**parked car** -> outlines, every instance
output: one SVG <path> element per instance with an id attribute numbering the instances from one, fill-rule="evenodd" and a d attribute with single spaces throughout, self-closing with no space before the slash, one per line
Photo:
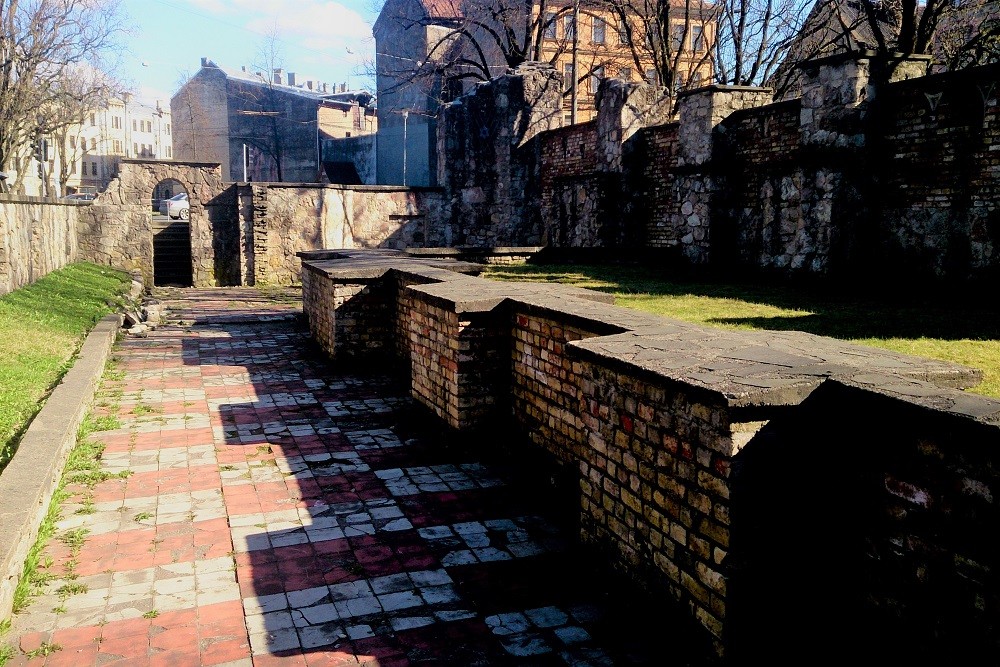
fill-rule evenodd
<path id="1" fill-rule="evenodd" d="M 159 211 L 161 215 L 166 215 L 171 219 L 189 220 L 189 203 L 187 193 L 180 193 L 168 199 L 160 200 Z"/>
<path id="2" fill-rule="evenodd" d="M 64 196 L 62 199 L 64 201 L 72 201 L 76 202 L 89 201 L 93 201 L 96 197 L 96 195 L 89 193 L 72 193 Z"/>

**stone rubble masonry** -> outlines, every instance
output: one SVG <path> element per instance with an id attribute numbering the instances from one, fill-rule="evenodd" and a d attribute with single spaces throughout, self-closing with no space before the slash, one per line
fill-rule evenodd
<path id="1" fill-rule="evenodd" d="M 36 203 L 0 200 L 0 296 L 30 284 L 42 276 L 77 260 L 80 251 L 76 229 L 80 205 L 66 204 L 43 205 Z"/>
<path id="2" fill-rule="evenodd" d="M 441 195 L 439 190 L 428 188 L 407 188 L 380 186 L 326 186 L 286 184 L 251 185 L 254 194 L 253 219 L 254 240 L 253 244 L 254 284 L 289 285 L 299 281 L 299 260 L 295 253 L 328 248 L 388 248 L 393 249 L 446 245 L 435 223 L 440 214 Z"/>
<path id="3" fill-rule="evenodd" d="M 437 150 L 438 182 L 444 187 L 443 246 L 540 246 L 542 234 L 542 216 L 538 204 L 540 193 L 540 146 L 535 137 L 544 131 L 562 127 L 562 76 L 550 65 L 528 63 L 486 85 L 476 86 L 471 93 L 442 108 L 438 121 Z"/>
<path id="4" fill-rule="evenodd" d="M 760 575 L 752 568 L 796 558 L 796 535 L 808 535 L 792 525 L 758 535 L 758 522 L 777 521 L 768 511 L 757 517 L 753 497 L 799 480 L 803 506 L 851 493 L 839 475 L 825 470 L 825 459 L 851 460 L 869 486 L 865 516 L 886 516 L 884 523 L 828 521 L 816 525 L 872 532 L 843 539 L 850 546 L 871 540 L 875 550 L 852 553 L 852 571 L 828 565 L 855 587 L 872 580 L 890 582 L 850 601 L 868 600 L 861 612 L 877 615 L 888 604 L 907 627 L 921 627 L 941 613 L 965 627 L 992 629 L 1000 614 L 1000 603 L 992 569 L 1000 553 L 983 538 L 1000 515 L 994 491 L 1000 481 L 1000 402 L 961 391 L 979 380 L 979 372 L 961 366 L 863 347 L 799 332 L 738 332 L 706 328 L 614 306 L 609 295 L 566 286 L 493 282 L 476 277 L 474 266 L 383 251 L 302 253 L 305 308 L 312 330 L 328 351 L 378 361 L 393 344 L 368 347 L 361 334 L 329 323 L 356 298 L 338 287 L 352 285 L 394 296 L 396 303 L 360 301 L 355 324 L 405 340 L 411 395 L 453 429 L 468 433 L 471 448 L 478 430 L 512 427 L 551 456 L 575 482 L 582 540 L 648 589 L 662 591 L 698 619 L 724 655 L 733 639 L 764 618 L 753 610 L 771 597 L 737 595 Z M 926 566 L 947 608 L 924 606 L 925 584 L 911 575 Z M 801 605 L 802 578 L 786 583 L 788 604 Z M 782 466 L 751 466 L 750 461 L 782 450 Z M 962 520 L 942 535 L 952 507 L 962 508 Z M 984 631 L 978 638 L 997 650 L 997 633 Z M 773 553 L 776 534 L 784 535 L 786 552 Z M 878 422 L 879 409 L 904 421 Z M 947 594 L 953 581 L 961 581 L 961 594 Z M 938 640 L 957 641 L 945 627 Z M 807 575 L 825 578 L 822 568 Z M 899 450 L 900 459 L 881 454 Z M 823 536 L 837 544 L 841 535 Z"/>

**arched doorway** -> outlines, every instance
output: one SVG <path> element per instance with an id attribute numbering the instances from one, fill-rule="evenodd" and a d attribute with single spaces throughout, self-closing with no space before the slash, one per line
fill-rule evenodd
<path id="1" fill-rule="evenodd" d="M 177 286 L 188 287 L 193 285 L 193 273 L 191 243 L 189 194 L 181 182 L 174 179 L 168 178 L 159 181 L 153 189 L 151 200 L 152 207 L 153 259 L 153 281 L 155 286 Z"/>

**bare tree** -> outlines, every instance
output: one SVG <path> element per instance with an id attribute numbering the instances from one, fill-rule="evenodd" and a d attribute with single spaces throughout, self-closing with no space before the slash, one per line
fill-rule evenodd
<path id="1" fill-rule="evenodd" d="M 778 89 L 775 94 L 780 95 L 784 82 L 774 77 L 796 39 L 800 40 L 814 28 L 805 25 L 810 6 L 798 0 L 720 0 L 717 4 L 718 38 L 715 45 L 716 81 L 723 84 L 746 86 L 758 86 L 769 84 Z M 822 37 L 813 41 L 813 55 L 822 49 L 825 41 Z"/>
<path id="2" fill-rule="evenodd" d="M 124 33 L 118 0 L 0 0 L 0 170 L 6 171 L 23 152 L 45 121 L 44 117 L 66 94 L 65 80 L 85 65 L 95 70 L 114 71 L 109 59 L 119 51 L 118 40 Z M 91 97 L 91 91 L 77 91 L 75 96 L 85 100 Z"/>
<path id="3" fill-rule="evenodd" d="M 653 69 L 658 84 L 673 92 L 708 83 L 713 74 L 712 47 L 716 40 L 715 24 L 717 7 L 701 0 L 606 0 L 617 20 L 621 43 L 628 45 L 634 66 L 641 72 Z"/>
<path id="4" fill-rule="evenodd" d="M 931 50 L 936 60 L 935 69 L 954 70 L 972 66 L 1000 62 L 1000 0 L 969 0 L 956 6 L 939 20 L 937 33 L 932 43 Z"/>
<path id="5" fill-rule="evenodd" d="M 467 2 L 457 7 L 456 16 L 447 18 L 426 16 L 398 18 L 403 30 L 426 29 L 429 37 L 425 56 L 415 60 L 409 59 L 387 64 L 398 80 L 410 82 L 427 79 L 445 82 L 433 93 L 446 98 L 456 89 L 455 81 L 489 81 L 526 62 L 543 60 L 543 42 L 547 30 L 572 10 L 564 5 L 552 11 L 548 0 L 541 0 L 533 12 L 530 0 L 487 0 L 483 2 Z M 550 62 L 568 47 L 564 39 L 549 58 Z"/>
<path id="6" fill-rule="evenodd" d="M 59 158 L 57 173 L 45 175 L 47 180 L 54 176 L 58 192 L 63 195 L 71 174 L 70 169 L 83 153 L 80 129 L 86 117 L 97 109 L 106 106 L 112 97 L 120 92 L 120 84 L 103 72 L 84 67 L 67 70 L 65 78 L 55 83 L 52 98 L 39 116 L 39 134 L 50 135 Z M 46 189 L 52 191 L 51 186 L 47 182 Z"/>

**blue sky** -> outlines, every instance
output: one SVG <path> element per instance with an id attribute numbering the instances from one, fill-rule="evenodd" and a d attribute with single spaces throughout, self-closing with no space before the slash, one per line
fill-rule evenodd
<path id="1" fill-rule="evenodd" d="M 323 0 L 121 0 L 122 10 L 131 32 L 124 38 L 126 49 L 121 62 L 121 73 L 140 99 L 149 102 L 159 99 L 167 103 L 184 79 L 198 71 L 203 56 L 221 65 L 237 68 L 244 64 L 249 69 L 260 60 L 259 55 L 270 34 L 277 34 L 280 59 L 286 71 L 295 72 L 299 80 L 311 79 L 332 84 L 348 83 L 349 88 L 369 88 L 373 83 L 364 75 L 364 63 L 372 59 L 374 50 L 371 27 L 377 14 L 379 0 L 345 0 L 338 2 Z"/>

